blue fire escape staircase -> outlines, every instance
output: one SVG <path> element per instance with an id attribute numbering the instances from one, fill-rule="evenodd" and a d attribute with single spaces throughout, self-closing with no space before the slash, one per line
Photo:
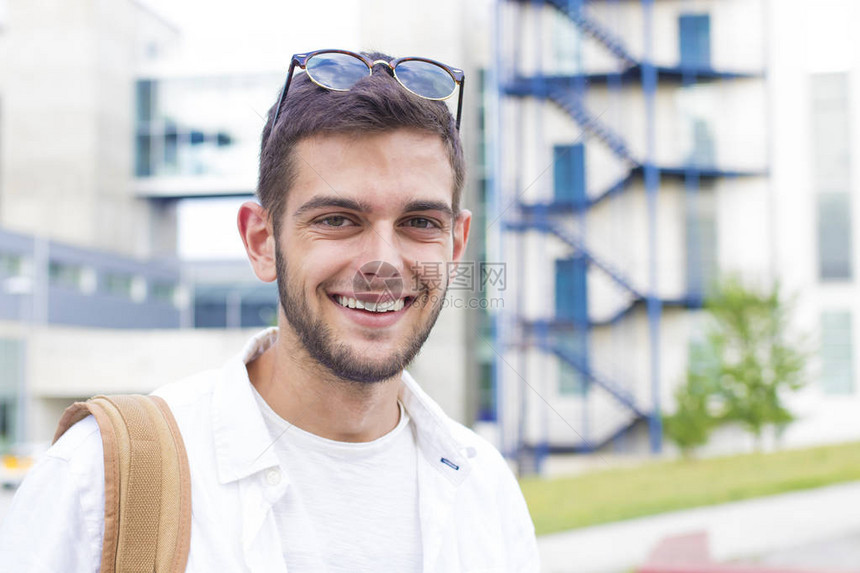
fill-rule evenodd
<path id="1" fill-rule="evenodd" d="M 571 449 L 549 447 L 549 451 L 592 451 L 601 447 L 630 429 L 639 420 L 648 416 L 636 403 L 635 398 L 631 392 L 608 377 L 596 372 L 585 356 L 568 348 L 557 339 L 555 335 L 563 335 L 567 332 L 586 331 L 595 325 L 586 318 L 575 319 L 570 317 L 562 320 L 525 322 L 520 323 L 524 336 L 525 344 L 549 353 L 578 372 L 584 379 L 606 391 L 613 399 L 630 412 L 631 417 L 609 436 L 598 442 L 593 442 L 584 438 L 584 443 Z M 634 302 L 644 300 L 644 294 L 635 287 L 630 279 L 620 270 L 603 258 L 596 255 L 586 247 L 582 239 L 550 219 L 545 212 L 534 216 L 525 216 L 516 221 L 505 221 L 505 229 L 512 231 L 521 231 L 536 230 L 554 235 L 574 250 L 574 256 L 606 274 L 616 284 L 627 293 Z M 620 311 L 620 315 L 626 314 L 632 307 L 632 302 Z"/>
<path id="2" fill-rule="evenodd" d="M 532 205 L 530 209 L 521 209 L 521 218 L 517 220 L 509 220 L 504 223 L 506 230 L 520 232 L 534 230 L 551 234 L 573 249 L 576 255 L 583 258 L 586 262 L 604 273 L 629 296 L 629 300 L 611 316 L 598 321 L 593 320 L 581 326 L 590 327 L 612 325 L 624 319 L 637 307 L 645 303 L 647 299 L 646 294 L 636 287 L 631 279 L 620 269 L 604 258 L 597 255 L 587 247 L 583 239 L 551 219 L 547 209 Z M 666 307 L 701 308 L 703 302 L 700 293 L 690 293 L 686 296 L 675 299 L 663 298 L 660 303 Z M 563 330 L 570 324 L 570 320 L 552 321 L 538 320 L 523 324 L 528 329 L 548 328 L 550 331 Z"/>
<path id="3" fill-rule="evenodd" d="M 646 37 L 644 54 L 639 59 L 605 26 L 588 14 L 587 5 L 599 0 L 510 0 L 517 3 L 548 7 L 561 13 L 578 27 L 581 36 L 593 39 L 618 61 L 614 71 L 582 71 L 573 74 L 517 76 L 498 86 L 508 96 L 541 98 L 560 106 L 591 139 L 607 147 L 626 167 L 626 172 L 606 188 L 590 196 L 585 190 L 584 177 L 564 193 L 557 192 L 552 200 L 518 204 L 518 217 L 503 224 L 510 231 L 537 231 L 553 235 L 573 249 L 573 256 L 565 261 L 576 267 L 581 262 L 604 273 L 624 294 L 624 302 L 612 315 L 595 321 L 582 308 L 574 317 L 559 313 L 548 320 L 520 321 L 522 335 L 520 343 L 551 354 L 581 375 L 584 380 L 608 392 L 631 415 L 620 421 L 608 438 L 603 433 L 599 443 L 590 443 L 584 437 L 584 447 L 542 445 L 539 454 L 549 451 L 591 451 L 622 435 L 641 419 L 648 419 L 652 449 L 659 450 L 661 428 L 659 413 L 659 361 L 652 355 L 651 377 L 655 411 L 643 411 L 630 390 L 594 370 L 590 363 L 587 342 L 590 329 L 596 326 L 613 324 L 624 319 L 637 307 L 647 306 L 652 342 L 659 339 L 660 309 L 664 306 L 702 307 L 702 292 L 690 292 L 675 300 L 659 300 L 654 293 L 642 292 L 622 270 L 590 250 L 585 240 L 561 222 L 572 217 L 582 217 L 597 204 L 627 189 L 634 178 L 642 177 L 651 198 L 655 197 L 661 178 L 680 179 L 688 189 L 697 188 L 699 180 L 766 175 L 766 171 L 725 170 L 695 155 L 682 166 L 656 166 L 653 157 L 653 143 L 642 157 L 635 156 L 624 137 L 613 129 L 587 106 L 585 94 L 589 85 L 604 85 L 613 90 L 641 82 L 643 92 L 650 100 L 648 133 L 653 136 L 653 102 L 659 81 L 684 86 L 699 82 L 761 77 L 763 72 L 736 72 L 713 69 L 710 58 L 710 22 L 707 15 L 682 13 L 679 17 L 680 64 L 671 66 L 658 66 L 651 61 L 649 41 Z M 566 343 L 571 337 L 582 336 L 586 342 L 579 350 Z M 650 17 L 650 2 L 644 2 L 647 21 Z M 580 276 L 577 289 L 586 289 L 584 279 Z M 587 296 L 581 299 L 587 310 Z"/>
<path id="4" fill-rule="evenodd" d="M 602 45 L 618 59 L 628 67 L 638 64 L 636 59 L 627 49 L 625 45 L 608 30 L 599 23 L 587 16 L 580 6 L 565 0 L 545 0 L 546 4 L 558 10 L 568 17 L 586 35 L 592 38 Z"/>
<path id="5" fill-rule="evenodd" d="M 604 200 L 624 190 L 642 167 L 622 137 L 586 107 L 581 77 L 538 77 L 518 78 L 504 87 L 508 95 L 545 98 L 562 108 L 590 137 L 604 145 L 626 165 L 626 171 L 619 179 L 595 195 L 589 196 L 580 185 L 579 191 L 556 196 L 553 201 L 541 204 L 519 204 L 518 219 L 505 221 L 505 229 L 512 231 L 534 230 L 555 236 L 574 251 L 573 257 L 602 272 L 624 292 L 625 303 L 607 323 L 622 320 L 636 304 L 646 300 L 646 294 L 638 289 L 622 270 L 589 249 L 582 238 L 554 219 L 553 214 L 582 214 Z M 549 320 L 519 321 L 524 343 L 552 355 L 578 373 L 585 383 L 592 384 L 608 393 L 628 414 L 619 420 L 618 426 L 609 436 L 601 435 L 596 443 L 584 436 L 582 445 L 560 449 L 567 451 L 594 451 L 628 431 L 634 424 L 649 415 L 637 404 L 634 394 L 622 385 L 595 371 L 587 354 L 587 345 L 578 352 L 565 344 L 565 337 L 579 333 L 587 338 L 589 330 L 597 324 L 589 318 L 586 311 L 579 316 L 558 316 Z M 596 40 L 620 61 L 622 69 L 634 68 L 638 63 L 624 45 L 598 23 L 588 17 L 579 7 L 571 8 L 566 0 L 549 0 L 545 2 L 566 14 L 579 28 L 583 34 Z M 536 448 L 544 453 L 558 448 L 545 445 Z"/>

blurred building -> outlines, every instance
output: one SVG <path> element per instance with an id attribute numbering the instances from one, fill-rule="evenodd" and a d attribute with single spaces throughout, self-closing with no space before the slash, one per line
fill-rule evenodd
<path id="1" fill-rule="evenodd" d="M 258 282 L 245 259 L 182 260 L 177 251 L 181 214 L 209 200 L 252 199 L 256 184 L 259 138 L 265 115 L 282 85 L 290 53 L 268 51 L 265 57 L 242 57 L 233 37 L 224 57 L 224 37 L 210 56 L 184 43 L 180 29 L 138 0 L 43 7 L 21 0 L 0 0 L 0 449 L 11 442 L 48 440 L 62 411 L 70 402 L 105 392 L 143 392 L 205 368 L 215 367 L 240 350 L 251 331 L 276 321 L 277 295 L 275 285 Z M 396 4 L 381 0 L 326 14 L 323 31 L 306 30 L 311 37 L 348 36 L 357 48 L 382 48 L 392 53 L 428 55 L 472 71 L 488 59 L 489 31 L 484 20 L 473 34 L 469 22 L 490 15 L 481 9 L 453 25 L 447 14 L 461 11 L 454 0 L 402 14 L 397 30 L 377 18 Z M 430 340 L 411 370 L 454 417 L 469 424 L 477 416 L 476 395 L 466 378 L 479 369 L 470 358 L 470 330 L 481 318 L 452 309 L 443 314 Z M 462 121 L 468 134 L 480 127 L 480 97 L 471 87 Z M 439 33 L 427 38 L 409 31 L 437 22 Z M 479 143 L 469 145 L 469 159 L 478 154 Z M 464 202 L 469 205 L 474 186 L 471 182 Z M 239 238 L 232 224 L 222 231 Z M 323 47 L 303 44 L 295 50 Z"/>
<path id="2" fill-rule="evenodd" d="M 446 0 L 399 13 L 398 27 L 377 16 L 398 6 L 390 0 L 346 1 L 315 31 L 313 18 L 295 50 L 331 46 L 307 44 L 310 38 L 351 38 L 348 47 L 382 49 L 396 55 L 428 55 L 467 71 L 463 130 L 469 173 L 463 204 L 475 213 L 466 269 L 449 290 L 452 300 L 411 371 L 454 418 L 476 426 L 508 454 L 539 461 L 548 452 L 612 451 L 638 453 L 662 449 L 659 414 L 673 411 L 672 395 L 705 331 L 701 304 L 714 278 L 732 272 L 763 286 L 778 278 L 787 292 L 798 294 L 795 333 L 807 335 L 819 351 L 809 365 L 811 385 L 790 402 L 800 419 L 782 437 L 791 446 L 860 438 L 854 324 L 860 314 L 854 281 L 857 264 L 852 138 L 860 100 L 853 68 L 860 59 L 847 26 L 859 9 L 846 0 L 815 3 L 750 0 L 568 0 L 473 2 Z M 249 60 L 222 41 L 216 58 L 189 60 L 179 29 L 136 0 L 57 7 L 49 12 L 20 0 L 0 2 L 0 375 L 0 435 L 9 439 L 46 439 L 65 404 L 99 392 L 145 391 L 233 355 L 252 328 L 273 323 L 278 300 L 275 286 L 258 282 L 244 260 L 185 261 L 176 256 L 181 213 L 211 200 L 251 198 L 255 187 L 260 128 L 280 88 L 291 51 Z M 709 452 L 742 450 L 747 436 L 728 430 L 717 435 Z"/>
<path id="3" fill-rule="evenodd" d="M 778 278 L 786 292 L 798 295 L 792 334 L 820 343 L 820 351 L 808 367 L 811 384 L 788 403 L 800 418 L 783 435 L 783 444 L 794 446 L 860 438 L 859 395 L 854 359 L 857 343 L 852 334 L 860 302 L 854 283 L 856 254 L 851 193 L 852 122 L 860 105 L 851 72 L 860 55 L 846 25 L 857 9 L 851 2 L 830 2 L 816 8 L 802 2 L 675 0 L 549 0 L 499 3 L 495 84 L 499 92 L 494 155 L 493 256 L 517 269 L 506 287 L 504 312 L 495 314 L 496 345 L 506 349 L 494 372 L 503 449 L 540 462 L 549 453 L 607 450 L 635 453 L 662 450 L 661 414 L 674 411 L 673 389 L 684 380 L 691 350 L 704 338 L 703 300 L 714 280 L 730 273 L 765 288 Z M 740 432 L 720 431 L 707 451 L 742 451 L 750 440 Z M 816 31 L 832 49 L 804 53 Z"/>

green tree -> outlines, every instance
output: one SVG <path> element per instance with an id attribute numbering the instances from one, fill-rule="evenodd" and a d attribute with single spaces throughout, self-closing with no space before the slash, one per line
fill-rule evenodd
<path id="1" fill-rule="evenodd" d="M 761 293 L 746 287 L 735 277 L 723 282 L 715 295 L 706 302 L 706 309 L 713 318 L 713 325 L 707 339 L 719 362 L 718 392 L 725 405 L 724 419 L 741 423 L 755 438 L 760 447 L 763 428 L 769 425 L 783 427 L 795 418 L 782 402 L 785 393 L 798 390 L 805 384 L 804 371 L 806 352 L 788 340 L 787 333 L 790 320 L 791 304 L 783 299 L 778 284 L 774 284 L 768 292 Z"/>
<path id="2" fill-rule="evenodd" d="M 685 451 L 706 442 L 711 430 L 719 424 L 732 421 L 740 424 L 752 433 L 759 449 L 764 428 L 770 425 L 782 428 L 795 419 L 783 402 L 785 393 L 799 389 L 805 384 L 804 373 L 805 351 L 788 339 L 787 333 L 792 305 L 783 299 L 779 285 L 775 283 L 766 293 L 748 288 L 737 278 L 730 278 L 723 281 L 704 304 L 709 319 L 706 340 L 698 356 L 692 355 L 686 384 L 677 390 L 678 413 L 666 418 L 667 435 Z"/>
<path id="3" fill-rule="evenodd" d="M 714 362 L 708 355 L 708 348 L 701 345 L 693 345 L 690 351 L 690 364 L 686 376 L 686 383 L 678 387 L 674 393 L 677 408 L 674 414 L 664 416 L 664 430 L 667 436 L 678 445 L 685 457 L 690 457 L 694 450 L 707 442 L 713 429 L 720 423 L 720 419 L 712 412 L 716 390 Z"/>

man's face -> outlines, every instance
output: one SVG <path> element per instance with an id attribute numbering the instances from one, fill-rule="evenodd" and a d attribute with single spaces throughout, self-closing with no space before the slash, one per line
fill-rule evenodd
<path id="1" fill-rule="evenodd" d="M 297 176 L 275 230 L 278 286 L 284 318 L 310 357 L 340 378 L 360 382 L 376 382 L 394 377 L 413 359 L 430 333 L 441 309 L 448 282 L 447 263 L 461 258 L 468 234 L 470 214 L 464 210 L 455 218 L 452 212 L 453 173 L 440 137 L 419 131 L 403 129 L 375 135 L 320 135 L 302 140 L 294 151 Z"/>

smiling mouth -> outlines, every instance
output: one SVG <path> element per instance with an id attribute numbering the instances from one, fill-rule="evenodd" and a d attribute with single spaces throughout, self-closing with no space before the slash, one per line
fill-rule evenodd
<path id="1" fill-rule="evenodd" d="M 354 298 L 349 297 L 342 295 L 330 295 L 331 300 L 342 307 L 366 312 L 370 314 L 382 314 L 390 312 L 396 312 L 408 307 L 413 302 L 414 298 L 408 296 L 393 300 L 388 300 L 380 302 L 363 302 Z"/>

